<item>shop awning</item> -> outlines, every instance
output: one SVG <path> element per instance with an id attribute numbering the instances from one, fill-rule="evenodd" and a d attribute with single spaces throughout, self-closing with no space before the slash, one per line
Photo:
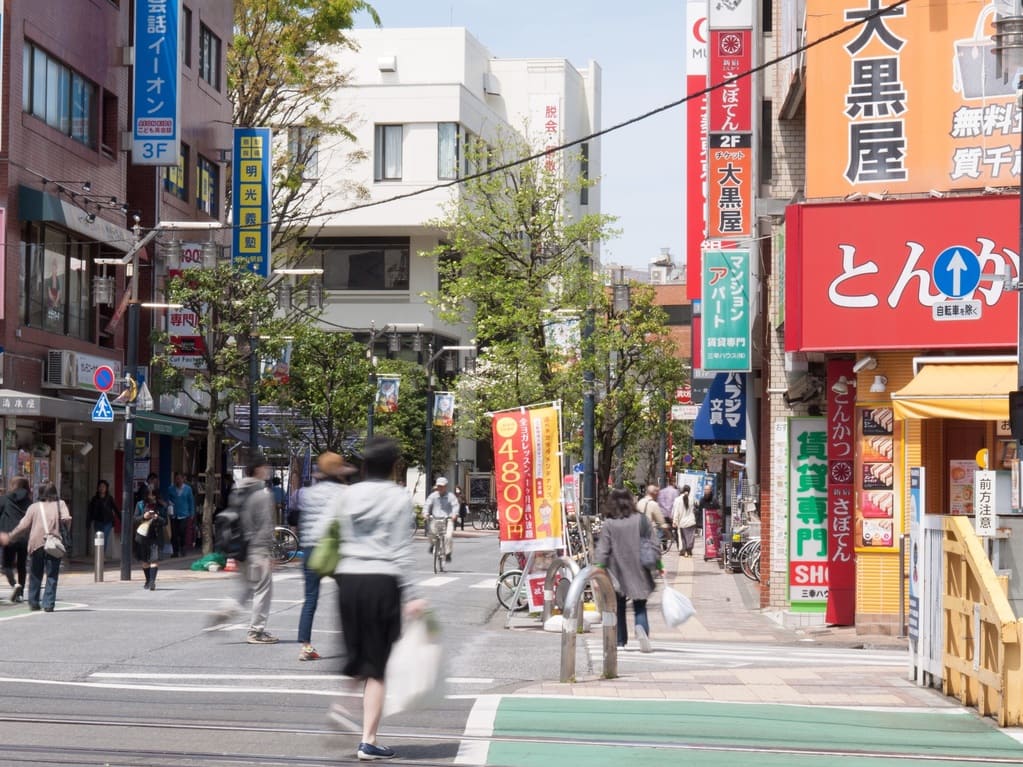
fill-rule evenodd
<path id="1" fill-rule="evenodd" d="M 189 421 L 149 411 L 136 412 L 134 419 L 135 428 L 139 431 L 176 437 L 182 437 L 188 434 L 190 425 Z"/>
<path id="2" fill-rule="evenodd" d="M 924 366 L 908 385 L 892 395 L 895 418 L 902 419 L 946 418 L 970 420 L 1007 420 L 1009 416 L 1009 392 L 1017 389 L 1017 366 L 1013 364 L 929 364 Z"/>

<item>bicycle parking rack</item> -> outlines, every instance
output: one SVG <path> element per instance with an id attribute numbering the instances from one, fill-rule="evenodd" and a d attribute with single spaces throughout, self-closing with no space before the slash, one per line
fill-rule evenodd
<path id="1" fill-rule="evenodd" d="M 582 599 L 587 585 L 593 584 L 597 605 L 601 612 L 603 632 L 602 678 L 617 678 L 617 600 L 611 576 L 605 569 L 591 565 L 584 568 L 576 574 L 569 589 L 563 613 L 560 677 L 562 683 L 575 682 L 576 650 L 576 638 L 583 626 L 583 612 Z"/>
<path id="2" fill-rule="evenodd" d="M 547 570 L 544 583 L 544 601 L 541 622 L 545 624 L 551 615 L 555 600 L 555 579 L 558 573 L 564 570 L 569 570 L 569 580 L 573 581 L 579 572 L 578 564 L 568 556 L 561 556 L 553 559 Z"/>

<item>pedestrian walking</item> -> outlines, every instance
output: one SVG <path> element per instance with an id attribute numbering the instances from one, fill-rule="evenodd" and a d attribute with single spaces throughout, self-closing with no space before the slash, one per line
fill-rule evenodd
<path id="1" fill-rule="evenodd" d="M 154 490 L 150 489 L 145 498 L 137 503 L 133 517 L 134 527 L 134 545 L 136 558 L 143 563 L 143 572 L 145 576 L 144 589 L 155 591 L 159 564 L 164 541 L 164 529 L 169 522 L 166 507 L 159 503 Z"/>
<path id="2" fill-rule="evenodd" d="M 191 486 L 184 482 L 184 475 L 179 472 L 174 474 L 173 482 L 167 493 L 167 499 L 173 510 L 173 514 L 171 518 L 171 529 L 172 557 L 179 557 L 186 553 L 186 545 L 189 534 L 189 529 L 193 523 L 195 515 L 195 498 Z"/>
<path id="3" fill-rule="evenodd" d="M 225 607 L 211 617 L 210 627 L 214 628 L 231 622 L 237 612 L 251 601 L 251 616 L 247 639 L 249 644 L 273 644 L 278 642 L 278 638 L 266 630 L 272 598 L 272 563 L 270 552 L 273 541 L 274 519 L 274 500 L 266 484 L 271 474 L 271 466 L 263 456 L 255 456 L 246 469 L 246 476 L 236 483 L 227 502 L 230 506 L 238 509 L 246 551 L 240 570 L 241 591 L 237 599 L 228 601 Z"/>
<path id="4" fill-rule="evenodd" d="M 445 538 L 445 558 L 447 562 L 452 561 L 454 520 L 458 516 L 459 504 L 456 495 L 448 493 L 448 480 L 444 477 L 439 477 L 435 483 L 435 489 L 426 500 L 423 511 L 427 521 L 431 552 L 439 539 L 442 530 Z"/>
<path id="5" fill-rule="evenodd" d="M 657 494 L 657 500 L 670 532 L 675 532 L 677 528 L 673 515 L 674 502 L 679 495 L 679 491 L 674 481 L 670 477 L 665 486 L 660 489 Z"/>
<path id="6" fill-rule="evenodd" d="M 673 515 L 676 527 L 678 548 L 681 556 L 692 557 L 697 523 L 695 511 L 695 502 L 691 497 L 691 489 L 689 485 L 684 485 L 681 492 L 674 502 Z"/>
<path id="7" fill-rule="evenodd" d="M 617 643 L 619 647 L 627 646 L 628 636 L 626 617 L 627 600 L 632 600 L 636 627 L 636 636 L 642 652 L 651 652 L 646 604 L 654 588 L 654 581 L 650 571 L 642 565 L 640 556 L 641 536 L 654 537 L 653 528 L 643 514 L 637 511 L 635 500 L 629 491 L 624 489 L 613 489 L 604 508 L 604 519 L 595 554 L 595 564 L 608 570 L 617 582 Z"/>
<path id="8" fill-rule="evenodd" d="M 659 488 L 653 484 L 649 484 L 646 488 L 646 494 L 637 504 L 638 510 L 642 512 L 648 521 L 653 527 L 656 534 L 655 540 L 660 540 L 666 535 L 670 533 L 670 528 L 663 514 L 658 501 Z"/>
<path id="9" fill-rule="evenodd" d="M 97 483 L 96 491 L 89 503 L 87 511 L 87 523 L 92 532 L 94 538 L 96 532 L 102 532 L 104 537 L 104 545 L 105 551 L 110 545 L 115 523 L 118 513 L 118 508 L 109 493 L 109 483 L 101 478 Z"/>
<path id="10" fill-rule="evenodd" d="M 464 532 L 465 526 L 465 522 L 468 511 L 468 504 L 465 499 L 461 488 L 456 486 L 454 492 L 458 505 L 458 514 L 456 522 L 459 528 Z"/>
<path id="11" fill-rule="evenodd" d="M 57 585 L 61 560 L 45 552 L 44 545 L 47 534 L 63 537 L 61 528 L 68 529 L 71 523 L 71 515 L 65 503 L 60 499 L 56 486 L 51 482 L 43 487 L 41 500 L 30 505 L 18 525 L 9 533 L 0 533 L 0 545 L 7 547 L 11 542 L 27 536 L 27 547 L 30 563 L 28 590 L 29 610 L 51 612 L 55 609 Z M 41 586 L 45 574 L 46 579 L 45 590 Z"/>
<path id="12" fill-rule="evenodd" d="M 300 541 L 303 549 L 303 564 L 305 591 L 298 631 L 298 640 L 301 646 L 299 661 L 320 660 L 320 656 L 313 646 L 311 640 L 312 628 L 319 597 L 321 575 L 309 567 L 309 560 L 322 534 L 326 531 L 327 525 L 323 521 L 337 518 L 347 487 L 345 480 L 356 472 L 355 468 L 345 462 L 341 455 L 329 451 L 321 454 L 317 459 L 314 475 L 316 483 L 303 490 L 299 498 L 297 523 Z"/>
<path id="13" fill-rule="evenodd" d="M 12 478 L 9 491 L 3 496 L 0 512 L 0 532 L 11 533 L 24 517 L 32 501 L 29 481 L 26 477 L 19 475 Z M 21 540 L 11 542 L 3 546 L 2 566 L 3 572 L 13 590 L 10 599 L 12 603 L 23 601 L 23 593 L 26 580 L 26 571 L 28 555 L 27 543 Z M 15 568 L 17 572 L 17 580 L 15 580 Z"/>
<path id="14" fill-rule="evenodd" d="M 388 437 L 375 437 L 367 441 L 363 453 L 365 479 L 346 490 L 343 503 L 333 506 L 340 521 L 341 557 L 337 571 L 339 607 L 346 657 L 342 672 L 362 687 L 362 727 L 339 702 L 332 705 L 328 714 L 334 723 L 362 734 L 356 756 L 361 760 L 389 759 L 395 757 L 395 751 L 377 743 L 377 734 L 385 700 L 385 672 L 392 648 L 401 633 L 403 619 L 418 616 L 426 606 L 423 600 L 414 598 L 410 577 L 414 569 L 412 542 L 413 531 L 408 523 L 412 510 L 409 495 L 390 478 L 400 454 L 398 444 Z M 330 521 L 326 514 L 314 532 L 319 536 Z"/>

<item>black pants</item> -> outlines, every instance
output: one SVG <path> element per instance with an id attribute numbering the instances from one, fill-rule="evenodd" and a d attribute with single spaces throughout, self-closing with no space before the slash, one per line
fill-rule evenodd
<path id="1" fill-rule="evenodd" d="M 174 556 L 179 556 L 185 553 L 186 543 L 186 535 L 189 523 L 189 518 L 180 519 L 176 518 L 172 518 L 171 523 L 171 531 L 172 535 L 171 540 Z"/>
<path id="2" fill-rule="evenodd" d="M 7 545 L 3 548 L 2 563 L 2 567 L 5 571 L 12 570 L 16 565 L 17 571 L 17 583 L 24 586 L 26 582 L 27 558 L 27 543 L 23 541 L 17 541 Z"/>

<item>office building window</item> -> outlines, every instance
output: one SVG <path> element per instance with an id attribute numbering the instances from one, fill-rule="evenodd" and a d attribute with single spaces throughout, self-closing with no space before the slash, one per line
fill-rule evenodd
<path id="1" fill-rule="evenodd" d="M 759 163 L 759 184 L 765 184 L 770 183 L 773 177 L 773 105 L 771 100 L 763 100 L 761 106 L 760 142 Z"/>
<path id="2" fill-rule="evenodd" d="M 461 131 L 459 124 L 452 122 L 438 123 L 438 164 L 437 175 L 438 179 L 456 179 L 458 175 Z"/>
<path id="3" fill-rule="evenodd" d="M 585 142 L 580 145 L 580 175 L 583 185 L 580 190 L 580 205 L 589 205 L 589 189 L 588 185 L 589 177 L 589 143 Z"/>
<path id="4" fill-rule="evenodd" d="M 167 192 L 184 201 L 188 201 L 188 188 L 189 148 L 187 144 L 182 143 L 177 165 L 165 167 L 163 171 L 164 187 Z"/>
<path id="5" fill-rule="evenodd" d="M 403 125 L 377 125 L 375 129 L 374 154 L 374 181 L 391 180 L 402 180 L 402 155 Z"/>
<path id="6" fill-rule="evenodd" d="M 204 24 L 200 24 L 199 33 L 199 74 L 201 78 L 219 92 L 221 85 L 221 40 Z"/>
<path id="7" fill-rule="evenodd" d="M 88 341 L 93 340 L 90 288 L 90 264 L 95 254 L 96 244 L 82 241 L 67 231 L 53 226 L 27 222 L 23 225 L 21 251 L 20 314 L 25 324 L 53 333 Z"/>
<path id="8" fill-rule="evenodd" d="M 197 208 L 213 218 L 218 218 L 219 212 L 218 198 L 219 182 L 219 167 L 214 163 L 201 155 L 197 156 Z"/>
<path id="9" fill-rule="evenodd" d="M 409 262 L 410 246 L 408 238 L 327 238 L 308 242 L 312 252 L 304 259 L 303 265 L 324 269 L 323 282 L 325 290 L 352 290 L 407 291 L 409 287 Z"/>
<path id="10" fill-rule="evenodd" d="M 51 127 L 90 148 L 97 148 L 97 86 L 79 73 L 71 69 L 31 42 L 26 41 L 23 51 L 23 111 L 42 120 Z"/>
<path id="11" fill-rule="evenodd" d="M 302 126 L 288 128 L 288 139 L 289 157 L 294 166 L 301 166 L 301 177 L 305 180 L 314 180 L 319 178 L 318 165 L 318 153 L 320 137 L 319 129 Z"/>
<path id="12" fill-rule="evenodd" d="M 182 60 L 185 67 L 192 67 L 192 10 L 187 6 L 182 6 L 181 25 L 181 38 L 180 43 L 182 55 Z"/>

